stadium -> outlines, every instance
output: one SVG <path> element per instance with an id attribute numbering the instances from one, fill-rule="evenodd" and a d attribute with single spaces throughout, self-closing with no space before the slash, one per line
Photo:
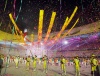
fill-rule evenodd
<path id="1" fill-rule="evenodd" d="M 32 1 L 32 0 L 27 1 L 21 0 L 19 2 L 16 0 L 11 1 L 11 2 L 7 0 L 2 0 L 2 5 L 0 5 L 0 35 L 0 59 L 3 60 L 3 64 L 1 66 L 1 60 L 0 63 L 0 75 L 3 76 L 99 76 L 100 74 L 100 14 L 99 9 L 100 11 L 99 5 L 100 7 L 99 1 L 94 0 L 94 1 L 83 0 L 79 1 L 67 0 L 69 1 L 59 0 L 55 1 L 51 0 L 41 0 L 37 1 L 37 0 Z M 92 66 L 92 57 L 95 59 L 93 62 L 97 62 L 95 63 L 96 68 Z M 92 67 L 96 70 L 91 69 L 91 67 Z M 75 67 L 77 63 L 78 67 Z M 34 8 L 32 7 L 34 4 Z M 65 11 L 68 10 L 67 12 Z M 76 61 L 74 60 L 77 59 Z M 90 72 L 92 71 L 93 73 Z"/>

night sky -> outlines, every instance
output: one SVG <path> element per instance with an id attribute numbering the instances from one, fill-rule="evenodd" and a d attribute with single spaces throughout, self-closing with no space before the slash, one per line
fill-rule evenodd
<path id="1" fill-rule="evenodd" d="M 96 21 L 100 20 L 100 1 L 98 0 L 0 0 L 0 30 L 11 33 L 13 31 L 11 31 L 13 27 L 13 25 L 9 17 L 9 13 L 12 13 L 18 26 L 22 31 L 26 28 L 27 28 L 29 32 L 33 32 L 31 33 L 37 32 L 38 28 L 39 16 L 39 12 L 42 8 L 44 11 L 44 18 L 43 29 L 43 33 L 46 33 L 47 31 L 51 16 L 51 15 L 53 11 L 57 13 L 54 24 L 52 31 L 52 32 L 59 31 L 61 28 L 67 16 L 68 16 L 69 18 L 72 13 L 76 5 L 77 7 L 78 5 L 78 10 L 73 19 L 69 25 L 67 29 L 71 28 L 71 27 L 74 23 L 77 18 L 81 18 L 80 19 L 76 27 L 85 25 L 86 24 L 92 23 Z"/>

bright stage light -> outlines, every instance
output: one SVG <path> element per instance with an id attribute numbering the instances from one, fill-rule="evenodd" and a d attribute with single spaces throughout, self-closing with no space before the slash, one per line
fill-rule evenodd
<path id="1" fill-rule="evenodd" d="M 27 32 L 27 29 L 24 29 L 24 33 Z"/>
<path id="2" fill-rule="evenodd" d="M 40 44 L 43 45 L 42 41 Z"/>
<path id="3" fill-rule="evenodd" d="M 63 44 L 66 44 L 64 45 L 68 44 L 68 41 L 64 41 Z"/>

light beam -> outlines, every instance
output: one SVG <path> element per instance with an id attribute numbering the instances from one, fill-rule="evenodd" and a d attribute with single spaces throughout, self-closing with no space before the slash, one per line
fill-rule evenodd
<path id="1" fill-rule="evenodd" d="M 79 17 L 74 24 L 68 32 L 65 32 L 63 36 L 61 37 L 64 38 L 68 33 L 69 35 L 69 33 L 75 26 L 78 22 L 79 21 Z"/>
<path id="2" fill-rule="evenodd" d="M 44 10 L 40 10 L 39 18 L 39 22 L 38 31 L 38 42 L 40 42 L 42 38 L 42 32 L 43 24 L 43 20 Z"/>
<path id="3" fill-rule="evenodd" d="M 48 29 L 46 36 L 44 40 L 46 42 L 47 41 L 50 34 L 51 30 L 53 26 L 54 20 L 55 20 L 56 12 L 53 12 L 51 18 L 50 23 Z"/>

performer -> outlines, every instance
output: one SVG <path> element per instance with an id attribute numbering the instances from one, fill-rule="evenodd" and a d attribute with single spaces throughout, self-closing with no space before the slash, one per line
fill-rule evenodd
<path id="1" fill-rule="evenodd" d="M 1 71 L 3 67 L 3 61 L 1 55 L 0 56 L 0 76 L 1 76 Z"/>
<path id="2" fill-rule="evenodd" d="M 10 60 L 10 56 L 8 55 L 6 58 L 6 67 L 9 67 Z"/>
<path id="3" fill-rule="evenodd" d="M 18 68 L 19 60 L 19 56 L 16 56 L 14 60 L 16 67 L 17 68 Z"/>
<path id="4" fill-rule="evenodd" d="M 34 58 L 33 56 L 33 65 L 34 71 L 36 71 L 36 67 L 37 61 L 37 57 L 36 54 Z"/>
<path id="5" fill-rule="evenodd" d="M 95 55 L 92 55 L 90 62 L 91 66 L 91 75 L 93 76 L 97 76 L 96 73 L 97 69 L 96 69 L 98 65 L 98 62 L 96 58 L 95 59 Z"/>
<path id="6" fill-rule="evenodd" d="M 60 62 L 61 64 L 62 76 L 63 74 L 66 75 L 66 58 L 65 60 L 64 56 L 61 55 L 61 59 Z"/>
<path id="7" fill-rule="evenodd" d="M 47 57 L 48 56 L 44 55 L 43 60 L 43 68 L 45 73 L 47 73 Z"/>
<path id="8" fill-rule="evenodd" d="M 26 59 L 26 70 L 29 70 L 30 64 L 31 59 L 29 55 Z"/>
<path id="9" fill-rule="evenodd" d="M 80 62 L 78 57 L 77 55 L 74 59 L 75 69 L 75 76 L 80 76 Z"/>

